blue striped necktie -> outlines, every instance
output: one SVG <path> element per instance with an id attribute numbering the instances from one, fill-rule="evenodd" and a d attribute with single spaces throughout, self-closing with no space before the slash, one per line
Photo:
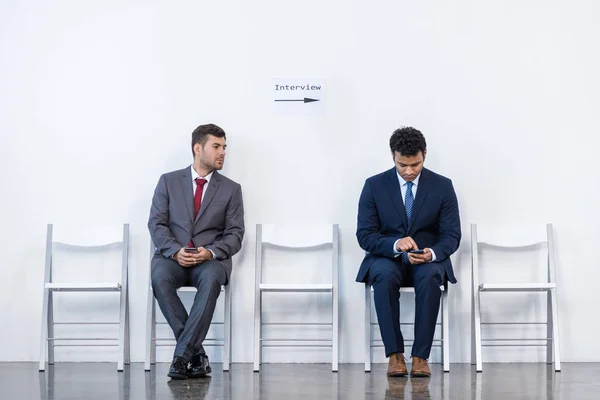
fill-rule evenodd
<path id="1" fill-rule="evenodd" d="M 411 221 L 414 199 L 412 191 L 413 182 L 407 182 L 406 185 L 405 203 L 405 207 L 408 224 L 410 225 Z"/>
<path id="2" fill-rule="evenodd" d="M 414 201 L 414 197 L 412 191 L 413 182 L 407 182 L 406 185 L 405 204 L 405 208 L 407 219 L 408 225 L 410 228 L 411 222 L 412 212 Z M 403 252 L 402 257 L 404 264 L 409 264 L 408 254 Z"/>

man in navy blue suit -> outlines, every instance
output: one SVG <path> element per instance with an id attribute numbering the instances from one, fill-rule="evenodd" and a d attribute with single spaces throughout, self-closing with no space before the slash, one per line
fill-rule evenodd
<path id="1" fill-rule="evenodd" d="M 425 139 L 421 132 L 411 127 L 405 127 L 395 131 L 389 141 L 395 167 L 366 180 L 359 202 L 357 230 L 357 238 L 361 247 L 368 253 L 361 264 L 356 281 L 367 282 L 373 286 L 375 306 L 386 355 L 389 359 L 387 376 L 406 376 L 407 371 L 404 355 L 404 343 L 399 320 L 399 287 L 415 286 L 415 318 L 411 376 L 430 376 L 431 372 L 427 361 L 431 350 L 439 308 L 441 293 L 440 286 L 449 282 L 456 283 L 450 257 L 458 248 L 461 237 L 461 230 L 457 199 L 451 180 L 423 167 L 427 152 Z"/>

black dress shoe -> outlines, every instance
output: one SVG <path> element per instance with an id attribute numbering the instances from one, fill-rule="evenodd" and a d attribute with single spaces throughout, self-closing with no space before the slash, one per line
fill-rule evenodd
<path id="1" fill-rule="evenodd" d="M 173 379 L 188 379 L 188 363 L 183 357 L 175 356 L 167 375 Z"/>
<path id="2" fill-rule="evenodd" d="M 190 363 L 187 373 L 190 378 L 194 378 L 204 376 L 212 372 L 207 354 L 198 354 L 193 357 Z"/>

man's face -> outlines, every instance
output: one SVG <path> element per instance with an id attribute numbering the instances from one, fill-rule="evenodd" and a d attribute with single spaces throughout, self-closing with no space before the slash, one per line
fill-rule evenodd
<path id="1" fill-rule="evenodd" d="M 401 177 L 407 182 L 411 182 L 418 177 L 422 170 L 426 154 L 426 149 L 424 152 L 420 152 L 416 155 L 410 156 L 406 156 L 402 155 L 398 152 L 393 152 L 393 159 L 395 163 L 396 168 Z"/>
<path id="2" fill-rule="evenodd" d="M 219 138 L 208 134 L 208 138 L 204 146 L 198 143 L 194 147 L 196 156 L 203 167 L 209 170 L 221 170 L 224 164 L 224 160 L 226 153 L 226 142 L 225 138 Z"/>

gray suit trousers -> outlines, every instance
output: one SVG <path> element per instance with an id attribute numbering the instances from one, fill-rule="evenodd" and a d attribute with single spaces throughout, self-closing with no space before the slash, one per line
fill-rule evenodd
<path id="1" fill-rule="evenodd" d="M 161 255 L 155 255 L 152 260 L 151 277 L 153 291 L 162 312 L 174 333 L 177 343 L 174 356 L 182 357 L 189 362 L 195 354 L 205 354 L 202 344 L 207 335 L 221 288 L 227 281 L 227 274 L 220 262 L 215 260 L 207 261 L 193 267 L 182 267 L 176 261 L 166 258 Z M 183 286 L 193 286 L 198 289 L 189 316 L 176 290 Z"/>

